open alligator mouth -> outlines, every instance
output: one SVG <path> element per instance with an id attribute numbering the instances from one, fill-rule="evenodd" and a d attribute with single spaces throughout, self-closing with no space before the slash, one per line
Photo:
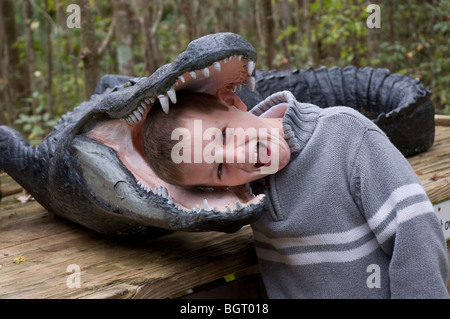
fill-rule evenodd
<path id="1" fill-rule="evenodd" d="M 154 73 L 155 77 L 166 73 L 165 79 L 159 79 L 158 83 L 164 83 L 164 90 L 151 85 L 146 89 L 140 90 L 138 97 L 129 102 L 128 112 L 117 118 L 113 118 L 97 123 L 93 129 L 88 132 L 87 136 L 113 149 L 124 166 L 135 179 L 136 187 L 142 190 L 141 196 L 151 195 L 160 197 L 179 212 L 194 214 L 206 213 L 223 214 L 234 214 L 246 208 L 253 210 L 257 208 L 261 209 L 264 204 L 264 194 L 254 195 L 249 185 L 234 186 L 226 188 L 198 187 L 187 188 L 169 184 L 158 178 L 145 160 L 143 153 L 142 126 L 150 110 L 158 99 L 165 113 L 170 112 L 169 105 L 169 99 L 174 105 L 177 101 L 177 91 L 194 91 L 215 95 L 218 89 L 226 88 L 234 91 L 240 90 L 242 85 L 248 85 L 252 92 L 255 88 L 254 72 L 256 63 L 256 54 L 249 50 L 236 47 L 229 50 L 223 50 L 214 56 L 213 60 L 208 55 L 196 57 L 194 65 L 188 68 L 184 62 L 180 70 L 174 71 L 178 61 L 186 59 L 182 53 L 170 67 L 164 66 Z M 129 81 L 123 87 L 132 87 L 143 84 L 134 81 Z M 255 167 L 265 165 L 258 161 Z M 196 45 L 195 41 L 189 45 Z"/>

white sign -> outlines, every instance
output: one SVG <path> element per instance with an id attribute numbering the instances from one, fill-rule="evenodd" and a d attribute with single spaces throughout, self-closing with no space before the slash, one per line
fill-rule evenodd
<path id="1" fill-rule="evenodd" d="M 433 206 L 442 228 L 444 232 L 444 235 L 447 241 L 450 241 L 450 199 Z"/>

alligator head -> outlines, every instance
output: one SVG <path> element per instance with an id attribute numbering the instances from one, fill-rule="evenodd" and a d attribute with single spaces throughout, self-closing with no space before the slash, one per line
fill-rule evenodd
<path id="1" fill-rule="evenodd" d="M 144 120 L 153 104 L 158 98 L 165 112 L 169 112 L 169 100 L 176 104 L 176 91 L 187 90 L 213 94 L 223 87 L 233 90 L 247 83 L 254 90 L 255 80 L 253 76 L 257 56 L 253 47 L 239 35 L 228 33 L 207 35 L 194 41 L 171 63 L 163 66 L 148 78 L 132 78 L 120 76 L 104 76 L 90 100 L 81 104 L 71 113 L 64 115 L 52 132 L 37 146 L 31 146 L 20 134 L 8 127 L 0 127 L 0 167 L 8 173 L 35 197 L 49 211 L 104 234 L 127 234 L 165 229 L 191 231 L 216 231 L 233 232 L 256 219 L 262 211 L 265 202 L 264 195 L 254 196 L 247 186 L 228 188 L 183 188 L 165 183 L 156 176 L 143 158 L 141 131 Z"/>

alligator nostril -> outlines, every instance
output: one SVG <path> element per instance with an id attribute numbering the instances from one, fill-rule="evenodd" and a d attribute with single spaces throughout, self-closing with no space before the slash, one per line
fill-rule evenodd
<path id="1" fill-rule="evenodd" d="M 126 183 L 125 181 L 118 181 L 114 186 L 114 191 L 115 189 L 116 196 L 122 200 L 126 199 L 127 198 L 126 194 L 127 190 Z"/>

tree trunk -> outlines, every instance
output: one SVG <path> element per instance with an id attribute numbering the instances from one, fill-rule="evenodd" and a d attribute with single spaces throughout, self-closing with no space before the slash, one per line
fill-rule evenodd
<path id="1" fill-rule="evenodd" d="M 302 47 L 303 41 L 303 25 L 304 25 L 301 13 L 302 13 L 303 7 L 303 0 L 297 0 L 296 3 L 296 15 L 295 13 L 297 28 L 297 42 L 300 48 Z"/>
<path id="2" fill-rule="evenodd" d="M 100 57 L 98 53 L 98 42 L 95 33 L 94 25 L 89 4 L 89 0 L 80 0 L 79 2 L 81 13 L 81 29 L 82 47 L 80 55 L 84 65 L 85 98 L 87 99 L 91 96 L 95 89 L 98 81 L 100 72 L 99 61 Z"/>
<path id="3" fill-rule="evenodd" d="M 5 72 L 4 80 L 6 81 L 5 92 L 6 90 L 10 101 L 6 106 L 7 114 L 5 115 L 8 125 L 14 127 L 15 113 L 13 106 L 17 104 L 20 99 L 24 99 L 29 96 L 30 89 L 29 88 L 28 71 L 26 67 L 26 62 L 20 58 L 20 53 L 18 48 L 15 44 L 18 39 L 17 25 L 15 19 L 13 2 L 10 0 L 2 0 L 1 3 L 3 11 L 3 26 L 0 26 L 4 32 L 3 34 L 4 44 L 4 67 L 3 72 Z"/>
<path id="4" fill-rule="evenodd" d="M 291 2 L 287 0 L 282 0 L 281 7 L 279 11 L 279 15 L 278 19 L 279 23 L 281 29 L 279 33 L 285 32 L 293 23 L 292 11 L 292 7 Z M 284 55 L 283 68 L 292 68 L 289 62 L 291 59 L 291 54 L 290 45 L 295 41 L 293 35 L 285 33 L 285 35 L 282 39 L 281 44 Z M 295 3 L 294 6 L 295 8 Z"/>
<path id="5" fill-rule="evenodd" d="M 132 19 L 129 17 L 132 15 L 132 11 L 130 7 L 129 1 L 123 0 L 113 0 L 114 18 L 116 22 L 115 33 L 117 45 L 117 49 L 118 67 L 120 74 L 134 76 L 134 67 L 132 47 L 133 37 L 133 32 Z"/>
<path id="6" fill-rule="evenodd" d="M 392 1 L 388 1 L 387 20 L 388 35 L 391 48 L 393 48 L 395 43 L 394 36 L 394 32 L 392 24 L 393 6 L 393 5 Z M 392 70 L 394 66 L 393 63 L 393 59 L 391 59 L 389 63 L 389 69 Z"/>
<path id="7" fill-rule="evenodd" d="M 11 99 L 11 87 L 7 70 L 8 69 L 9 61 L 8 51 L 5 45 L 6 41 L 5 27 L 4 18 L 5 13 L 4 9 L 3 2 L 0 2 L 0 78 L 0 82 L 2 86 L 2 100 L 0 100 L 0 126 L 5 124 L 9 125 L 12 122 L 10 118 L 13 114 L 12 111 L 13 111 Z"/>
<path id="8" fill-rule="evenodd" d="M 263 23 L 263 27 L 265 39 L 264 40 L 266 44 L 265 47 L 266 62 L 268 69 L 273 69 L 273 62 L 275 55 L 274 47 L 275 39 L 274 29 L 275 27 L 273 15 L 272 10 L 271 0 L 262 0 Z"/>
<path id="9" fill-rule="evenodd" d="M 367 44 L 368 52 L 367 56 L 373 67 L 376 67 L 378 64 L 378 62 L 374 63 L 376 61 L 378 61 L 379 55 L 379 38 L 382 29 L 372 28 L 368 28 L 367 31 Z M 367 6 L 371 4 L 373 0 L 366 0 L 366 4 Z"/>
<path id="10" fill-rule="evenodd" d="M 305 27 L 305 31 L 307 39 L 307 62 L 308 66 L 313 67 L 317 67 L 319 58 L 318 50 L 317 31 L 316 33 L 317 25 L 316 27 L 318 16 L 318 12 L 315 12 L 313 16 L 310 12 L 310 0 L 304 0 L 304 11 Z M 314 0 L 312 1 L 318 1 Z M 314 33 L 314 38 L 313 36 Z"/>
<path id="11" fill-rule="evenodd" d="M 63 74 L 68 71 L 73 77 L 73 81 L 77 100 L 81 100 L 84 98 L 84 94 L 78 80 L 80 71 L 77 66 L 78 62 L 78 52 L 75 52 L 75 47 L 72 41 L 74 40 L 73 35 L 73 30 L 68 28 L 62 28 L 62 32 L 65 33 L 58 36 L 57 44 L 55 52 L 57 57 L 55 62 L 57 83 L 62 83 L 64 77 Z M 64 25 L 66 22 L 66 7 L 59 5 L 56 8 L 56 19 L 57 25 Z M 61 90 L 57 90 L 55 95 L 56 101 L 55 105 L 61 105 L 65 107 L 67 106 L 67 99 L 64 98 L 64 92 Z M 66 39 L 66 43 L 65 49 L 69 56 L 70 63 L 61 63 L 61 53 L 64 49 L 61 44 L 61 39 L 63 35 Z M 67 69 L 63 71 L 63 67 Z"/>
<path id="12" fill-rule="evenodd" d="M 191 41 L 199 37 L 199 34 L 197 25 L 199 24 L 198 17 L 196 17 L 196 13 L 198 5 L 198 2 L 195 0 L 180 0 L 179 2 L 179 6 L 185 19 L 186 26 L 188 34 L 189 40 L 190 41 Z"/>
<path id="13" fill-rule="evenodd" d="M 33 114 L 38 105 L 38 99 L 32 96 L 37 90 L 37 86 L 35 78 L 35 71 L 36 69 L 35 64 L 35 60 L 34 43 L 33 36 L 31 28 L 32 18 L 32 14 L 31 5 L 29 0 L 22 0 L 22 17 L 24 24 L 24 29 L 26 46 L 27 66 L 27 76 L 29 80 L 30 88 L 28 95 L 32 97 L 32 109 L 30 114 Z"/>
<path id="14" fill-rule="evenodd" d="M 51 39 L 51 29 L 50 22 L 46 17 L 45 22 L 45 35 L 46 53 L 47 61 L 46 80 L 46 84 L 45 89 L 47 97 L 46 105 L 47 111 L 50 115 L 51 118 L 54 118 L 52 86 L 52 76 L 53 70 L 52 63 L 53 59 Z M 48 12 L 48 0 L 44 0 L 44 6 L 45 12 Z"/>
<path id="15" fill-rule="evenodd" d="M 231 32 L 235 33 L 239 33 L 240 27 L 240 19 L 239 15 L 240 11 L 239 4 L 239 0 L 234 0 L 232 1 L 231 16 L 231 29 L 230 27 Z"/>
<path id="16" fill-rule="evenodd" d="M 141 0 L 140 7 L 142 15 L 139 19 L 143 32 L 145 40 L 145 56 L 146 70 L 149 75 L 153 73 L 158 67 L 162 65 L 161 54 L 160 55 L 158 36 L 157 38 L 156 32 L 162 17 L 163 11 L 164 6 L 161 0 L 152 0 L 152 8 L 153 9 L 149 10 L 149 0 Z"/>

